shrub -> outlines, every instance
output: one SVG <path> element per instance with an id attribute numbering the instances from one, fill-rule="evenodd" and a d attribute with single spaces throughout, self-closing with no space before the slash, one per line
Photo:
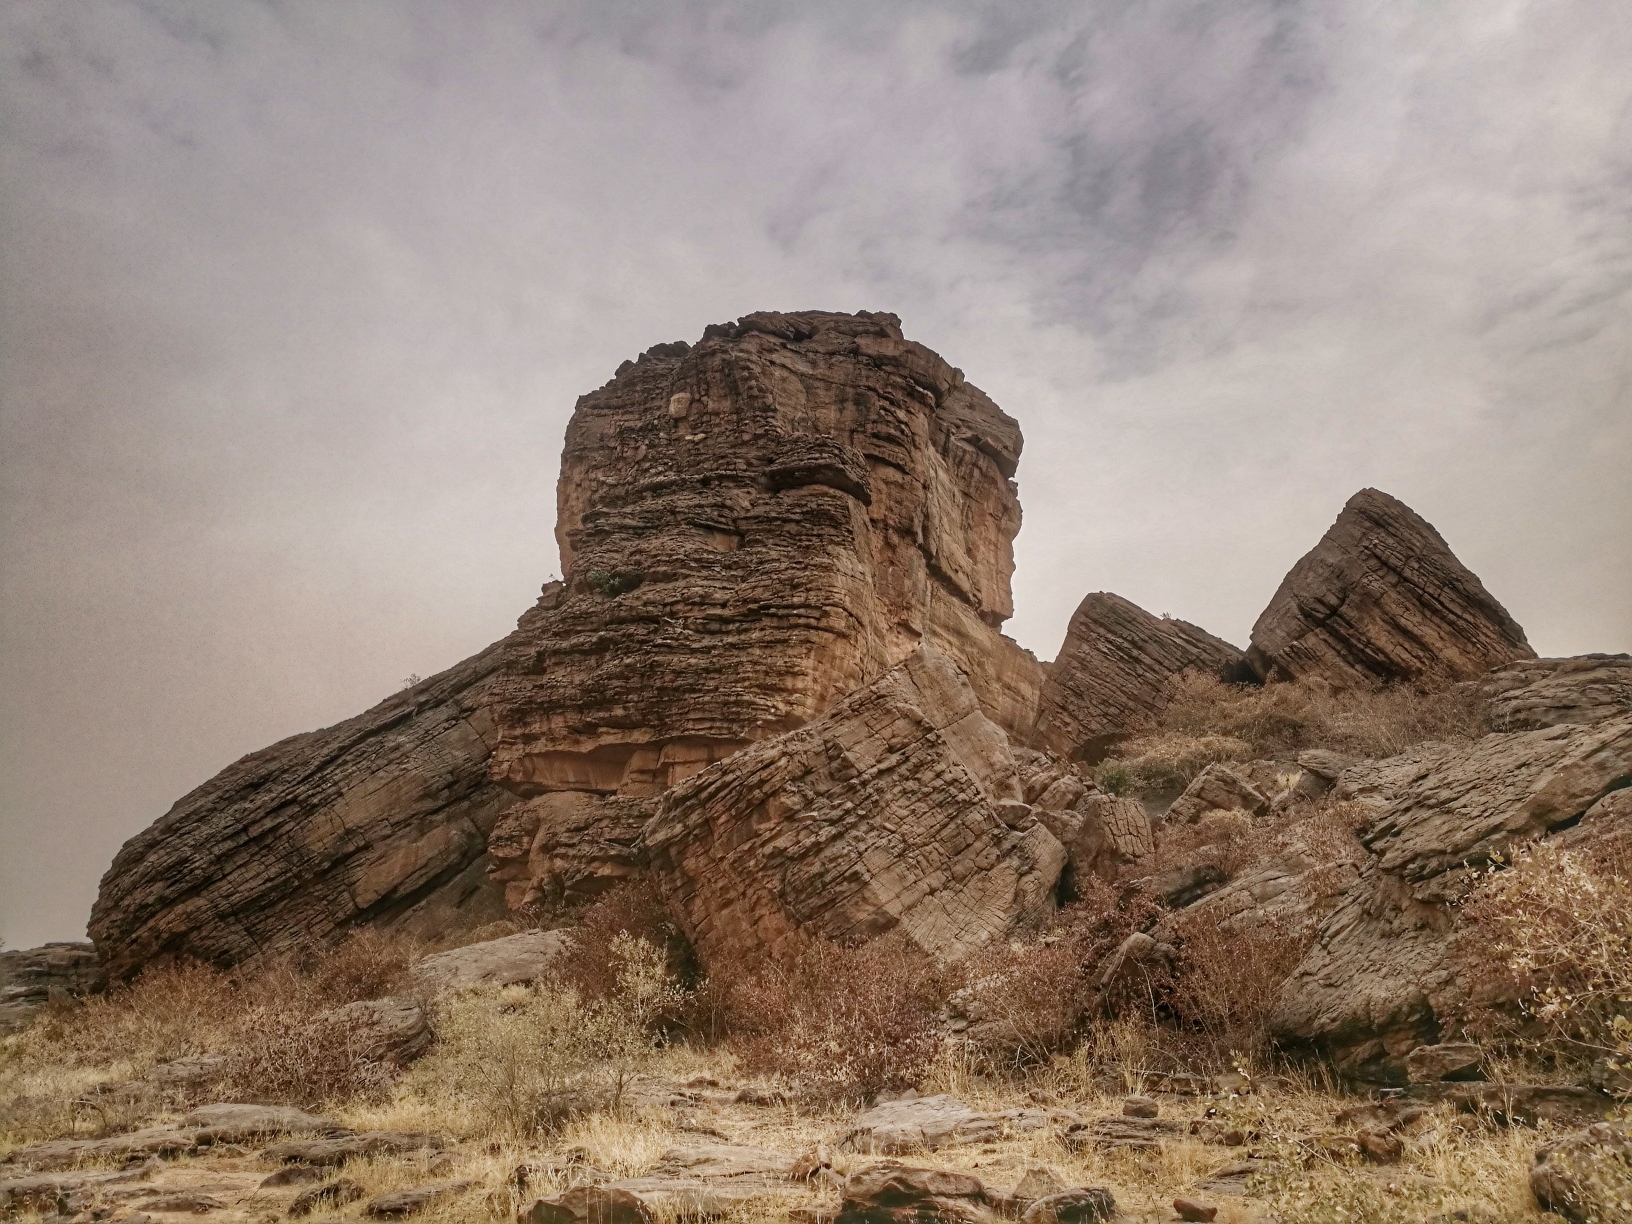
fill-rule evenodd
<path id="1" fill-rule="evenodd" d="M 858 946 L 844 946 L 820 939 L 799 937 L 777 958 L 751 973 L 715 975 L 733 1048 L 746 1070 L 784 1076 L 817 1097 L 863 1099 L 883 1090 L 914 1086 L 927 1072 L 941 1049 L 939 1013 L 945 990 L 941 975 L 927 957 L 900 936 L 888 935 Z"/>
<path id="2" fill-rule="evenodd" d="M 283 1007 L 264 1005 L 253 1007 L 237 1019 L 225 1043 L 226 1061 L 219 1076 L 222 1096 L 304 1106 L 348 1098 L 379 1099 L 386 1094 L 394 1078 L 394 1069 L 367 1058 L 351 1025 L 329 1022 L 317 1014 Z"/>
<path id="3" fill-rule="evenodd" d="M 1632 1063 L 1632 835 L 1625 832 L 1578 851 L 1547 840 L 1518 852 L 1510 867 L 1493 866 L 1461 906 L 1467 925 L 1457 938 L 1458 950 L 1470 965 L 1470 979 L 1483 983 L 1480 1004 L 1468 1016 L 1472 1029 L 1547 1061 L 1578 1065 L 1605 1056 L 1625 1066 Z"/>
<path id="4" fill-rule="evenodd" d="M 572 931 L 570 947 L 562 964 L 561 977 L 585 999 L 594 1002 L 616 1002 L 629 1009 L 652 1034 L 670 1034 L 676 1031 L 714 1033 L 713 994 L 704 982 L 699 984 L 695 958 L 689 945 L 650 884 L 634 881 L 615 887 L 583 909 Z"/>
<path id="5" fill-rule="evenodd" d="M 1253 746 L 1244 740 L 1222 735 L 1163 732 L 1138 736 L 1125 742 L 1116 756 L 1096 766 L 1095 777 L 1101 788 L 1116 794 L 1147 794 L 1181 791 L 1210 764 L 1253 757 Z"/>

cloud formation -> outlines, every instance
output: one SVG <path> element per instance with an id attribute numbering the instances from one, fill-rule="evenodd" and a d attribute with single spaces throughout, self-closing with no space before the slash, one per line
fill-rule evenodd
<path id="1" fill-rule="evenodd" d="M 1026 429 L 1014 636 L 1050 658 L 1081 595 L 1106 588 L 1240 642 L 1281 576 L 1361 485 L 1384 487 L 1430 519 L 1548 653 L 1632 649 L 1632 8 L 1574 0 L 1390 7 L 1348 0 L 713 3 L 698 1 L 245 3 L 90 1 L 0 8 L 0 564 L 3 791 L 0 795 L 0 934 L 13 946 L 78 935 L 99 875 L 119 843 L 239 754 L 364 709 L 410 672 L 430 674 L 502 636 L 554 566 L 552 483 L 572 402 L 640 350 L 756 309 L 886 309 L 990 392 Z"/>

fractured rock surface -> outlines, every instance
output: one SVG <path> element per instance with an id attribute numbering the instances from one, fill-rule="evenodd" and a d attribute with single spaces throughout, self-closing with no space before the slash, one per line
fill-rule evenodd
<path id="1" fill-rule="evenodd" d="M 1316 546 L 1293 566 L 1253 628 L 1247 659 L 1260 678 L 1286 680 L 1315 675 L 1338 685 L 1384 681 L 1442 682 L 1471 679 L 1495 666 L 1534 656 L 1522 629 L 1453 553 L 1436 530 L 1401 501 L 1369 487 L 1354 495 Z"/>
<path id="2" fill-rule="evenodd" d="M 1488 698 L 1490 725 L 1501 731 L 1523 730 L 1569 723 L 1590 723 L 1632 712 L 1632 654 L 1591 654 L 1575 657 L 1520 660 L 1492 670 L 1478 682 L 1480 692 Z"/>
<path id="3" fill-rule="evenodd" d="M 185 956 L 218 965 L 335 941 L 359 925 L 404 925 L 430 933 L 480 925 L 505 915 L 502 892 L 484 873 L 487 834 L 516 797 L 490 781 L 487 765 L 495 732 L 488 697 L 502 642 L 336 726 L 289 738 L 240 760 L 177 802 L 167 815 L 126 843 L 104 876 L 88 929 L 112 977 L 124 978 L 145 966 Z"/>
<path id="4" fill-rule="evenodd" d="M 948 656 L 928 645 L 800 730 L 752 746 L 678 786 L 667 795 L 646 831 L 647 850 L 671 908 L 706 965 L 715 956 L 754 960 L 801 931 L 842 942 L 898 930 L 929 955 L 949 960 L 991 940 L 1039 929 L 1052 913 L 1065 850 L 1021 802 L 1014 760 L 1002 730 L 982 713 L 971 688 Z M 1017 828 L 1004 823 L 999 810 L 1018 813 Z"/>
<path id="5" fill-rule="evenodd" d="M 1615 799 L 1632 779 L 1632 715 L 1588 725 L 1567 724 L 1525 732 L 1489 735 L 1467 748 L 1428 743 L 1390 760 L 1359 765 L 1341 775 L 1336 794 L 1363 796 L 1379 806 L 1379 814 L 1360 836 L 1372 857 L 1325 918 L 1313 949 L 1285 985 L 1272 1022 L 1280 1037 L 1331 1057 L 1340 1071 L 1359 1079 L 1402 1084 L 1408 1079 L 1407 1058 L 1416 1047 L 1435 1044 L 1473 986 L 1460 980 L 1450 945 L 1455 926 L 1454 904 L 1467 889 L 1469 871 L 1548 833 L 1574 839 L 1594 833 L 1603 821 L 1623 824 L 1632 810 Z"/>
<path id="6" fill-rule="evenodd" d="M 78 997 L 99 991 L 105 986 L 106 976 L 93 945 L 83 942 L 53 942 L 35 948 L 0 951 L 0 1036 L 21 1028 L 41 1009 L 54 999 Z"/>
<path id="7" fill-rule="evenodd" d="M 1059 656 L 1049 668 L 1042 686 L 1032 743 L 1075 759 L 1097 760 L 1125 733 L 1166 706 L 1168 680 L 1188 668 L 1232 681 L 1250 678 L 1243 651 L 1185 621 L 1155 616 L 1118 595 L 1099 591 L 1086 596 L 1073 615 Z"/>

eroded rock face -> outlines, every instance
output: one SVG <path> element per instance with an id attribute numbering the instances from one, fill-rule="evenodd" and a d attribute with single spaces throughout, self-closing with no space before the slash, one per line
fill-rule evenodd
<path id="1" fill-rule="evenodd" d="M 1032 743 L 1076 759 L 1096 761 L 1139 721 L 1159 712 L 1166 706 L 1168 679 L 1187 668 L 1235 681 L 1252 678 L 1242 651 L 1185 621 L 1155 616 L 1116 594 L 1100 592 L 1087 595 L 1071 618 L 1063 647 L 1043 682 Z"/>
<path id="2" fill-rule="evenodd" d="M 949 657 L 928 645 L 800 730 L 753 745 L 667 793 L 644 835 L 651 862 L 674 914 L 706 965 L 714 957 L 753 962 L 801 931 L 845 942 L 900 930 L 924 952 L 947 961 L 994 939 L 1039 929 L 1052 913 L 1065 851 L 1020 801 L 1017 774 L 1006 736 L 979 708 L 974 692 Z"/>
<path id="3" fill-rule="evenodd" d="M 1406 1083 L 1408 1054 L 1418 1046 L 1438 1044 L 1477 984 L 1463 980 L 1452 951 L 1456 903 L 1468 889 L 1470 871 L 1528 841 L 1551 834 L 1577 840 L 1596 834 L 1601 823 L 1623 821 L 1632 809 L 1617 798 L 1632 779 L 1632 715 L 1588 725 L 1562 725 L 1527 732 L 1489 735 L 1467 748 L 1428 743 L 1389 761 L 1363 763 L 1341 774 L 1335 793 L 1365 798 L 1378 805 L 1379 814 L 1360 836 L 1372 856 L 1324 921 L 1315 946 L 1286 984 L 1272 1022 L 1282 1039 L 1328 1055 L 1342 1073 L 1373 1082 Z"/>
<path id="4" fill-rule="evenodd" d="M 569 791 L 652 797 L 746 745 L 801 726 L 929 641 L 963 669 L 989 718 L 1018 733 L 1033 719 L 1041 667 L 995 628 L 1011 615 L 1012 541 L 1021 520 L 1013 477 L 1022 441 L 1016 424 L 934 352 L 903 339 L 894 315 L 757 314 L 708 330 L 699 344 L 658 345 L 579 402 L 567 432 L 558 497 L 557 535 L 567 582 L 546 594 L 505 649 L 494 774 L 519 792 Z"/>
<path id="5" fill-rule="evenodd" d="M 1295 564 L 1254 626 L 1247 660 L 1262 678 L 1287 680 L 1313 675 L 1338 685 L 1382 681 L 1443 682 L 1472 679 L 1494 666 L 1535 656 L 1520 627 L 1455 555 L 1433 527 L 1398 500 L 1375 489 L 1364 489 L 1353 496 L 1317 546 Z"/>
<path id="6" fill-rule="evenodd" d="M 1571 723 L 1590 723 L 1632 712 L 1632 654 L 1592 654 L 1575 657 L 1521 660 L 1494 669 L 1478 682 L 1480 691 L 1489 701 L 1489 721 L 1494 728 L 1505 731 L 1520 730 Z"/>
<path id="7" fill-rule="evenodd" d="M 247 756 L 177 802 L 168 814 L 125 844 L 104 876 L 88 929 L 112 977 L 127 977 L 144 966 L 182 957 L 226 965 L 311 944 L 333 943 L 356 925 L 402 925 L 432 933 L 481 925 L 505 915 L 502 888 L 487 881 L 484 858 L 487 836 L 516 797 L 489 779 L 488 762 L 495 733 L 489 697 L 503 642 L 343 723 L 287 739 Z"/>
<path id="8" fill-rule="evenodd" d="M 106 976 L 93 945 L 82 942 L 55 942 L 32 948 L 0 952 L 0 1035 L 20 1030 L 53 999 L 78 997 L 99 991 L 105 986 Z"/>

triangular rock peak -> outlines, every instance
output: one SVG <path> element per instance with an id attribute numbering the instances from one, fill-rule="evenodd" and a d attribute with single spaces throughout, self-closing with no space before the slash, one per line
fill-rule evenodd
<path id="1" fill-rule="evenodd" d="M 1043 685 L 1032 743 L 1079 760 L 1094 761 L 1142 719 L 1159 712 L 1166 705 L 1168 680 L 1188 668 L 1234 681 L 1252 679 L 1242 650 L 1183 620 L 1155 616 L 1119 595 L 1098 591 L 1085 597 L 1072 617 L 1064 644 Z"/>
<path id="2" fill-rule="evenodd" d="M 1511 660 L 1535 657 L 1522 629 L 1456 556 L 1436 530 L 1401 501 L 1369 487 L 1354 495 L 1316 546 L 1293 566 L 1254 627 L 1247 659 L 1261 678 L 1287 680 L 1314 674 L 1336 684 L 1401 681 L 1435 683 L 1472 678 Z"/>

